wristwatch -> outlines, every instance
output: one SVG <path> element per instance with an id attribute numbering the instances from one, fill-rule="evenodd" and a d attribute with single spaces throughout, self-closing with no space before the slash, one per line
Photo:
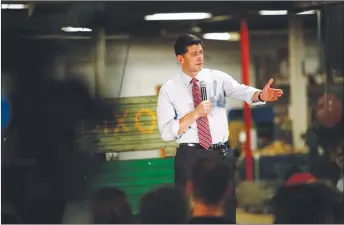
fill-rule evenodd
<path id="1" fill-rule="evenodd" d="M 260 92 L 258 96 L 258 100 L 262 102 L 264 102 L 261 97 L 262 92 Z"/>

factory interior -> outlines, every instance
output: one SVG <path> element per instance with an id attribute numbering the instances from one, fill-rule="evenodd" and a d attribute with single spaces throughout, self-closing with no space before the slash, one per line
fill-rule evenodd
<path id="1" fill-rule="evenodd" d="M 343 122 L 344 46 L 344 3 L 340 1 L 177 1 L 173 2 L 135 1 L 60 1 L 1 1 L 1 159 L 1 199 L 2 223 L 73 224 L 92 223 L 88 204 L 97 190 L 107 187 L 116 187 L 124 192 L 133 216 L 138 218 L 143 207 L 139 203 L 145 193 L 162 185 L 175 183 L 174 165 L 178 144 L 174 141 L 163 141 L 158 127 L 157 104 L 160 89 L 180 68 L 173 50 L 175 39 L 182 34 L 192 34 L 203 40 L 204 67 L 225 72 L 239 83 L 262 89 L 272 77 L 272 88 L 283 89 L 283 95 L 276 101 L 257 106 L 252 106 L 239 100 L 227 99 L 225 107 L 228 123 L 228 143 L 236 158 L 235 171 L 236 224 L 272 224 L 276 219 L 276 211 L 271 203 L 278 189 L 295 173 L 312 175 L 312 179 L 320 180 L 335 190 L 343 210 L 344 126 Z M 175 201 L 162 203 L 168 212 L 176 212 Z"/>

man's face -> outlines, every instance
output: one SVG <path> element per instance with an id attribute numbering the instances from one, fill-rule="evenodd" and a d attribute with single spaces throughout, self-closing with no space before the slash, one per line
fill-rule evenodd
<path id="1" fill-rule="evenodd" d="M 182 67 L 185 71 L 190 72 L 192 73 L 201 71 L 203 64 L 203 49 L 201 45 L 202 44 L 196 44 L 187 47 L 187 52 L 183 55 L 181 56 L 177 56 L 178 61 L 182 64 Z"/>

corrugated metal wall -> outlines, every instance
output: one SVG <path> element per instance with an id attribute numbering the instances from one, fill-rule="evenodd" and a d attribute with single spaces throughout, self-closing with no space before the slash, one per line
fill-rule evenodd
<path id="1" fill-rule="evenodd" d="M 113 120 L 105 120 L 95 126 L 88 123 L 83 123 L 78 127 L 79 135 L 78 143 L 80 148 L 87 145 L 91 142 L 97 150 L 97 152 L 112 152 L 133 151 L 159 149 L 176 149 L 177 144 L 173 141 L 169 142 L 165 142 L 161 139 L 157 124 L 156 110 L 157 104 L 157 96 L 150 96 L 146 97 L 135 97 L 115 99 L 108 99 L 109 103 L 115 106 L 119 106 L 118 110 L 114 109 L 114 116 Z"/>
<path id="2" fill-rule="evenodd" d="M 113 106 L 113 111 L 114 115 L 113 120 L 105 120 L 100 123 L 91 125 L 91 121 L 80 124 L 78 128 L 79 134 L 78 142 L 80 150 L 86 151 L 82 148 L 93 146 L 98 153 L 114 152 L 137 151 L 157 149 L 171 150 L 175 152 L 177 144 L 173 141 L 169 142 L 165 142 L 161 139 L 157 125 L 156 109 L 157 105 L 157 96 L 149 96 L 147 97 L 132 97 L 116 99 L 107 99 L 108 103 Z M 119 188 L 126 192 L 135 213 L 137 212 L 137 206 L 139 198 L 150 189 L 166 183 L 170 183 L 174 181 L 174 158 L 164 158 L 165 154 L 161 158 L 153 159 L 125 160 L 118 160 L 106 162 L 102 165 L 102 169 L 92 178 L 89 181 L 89 186 L 86 191 L 86 196 L 90 197 L 93 192 L 101 187 L 112 186 Z"/>

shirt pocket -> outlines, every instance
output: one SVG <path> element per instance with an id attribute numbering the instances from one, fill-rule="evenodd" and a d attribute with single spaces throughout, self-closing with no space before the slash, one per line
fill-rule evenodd
<path id="1" fill-rule="evenodd" d="M 224 92 L 222 88 L 218 85 L 216 81 L 214 81 L 212 89 L 212 94 L 211 99 L 212 107 L 219 107 L 221 108 L 226 107 L 226 100 Z"/>

